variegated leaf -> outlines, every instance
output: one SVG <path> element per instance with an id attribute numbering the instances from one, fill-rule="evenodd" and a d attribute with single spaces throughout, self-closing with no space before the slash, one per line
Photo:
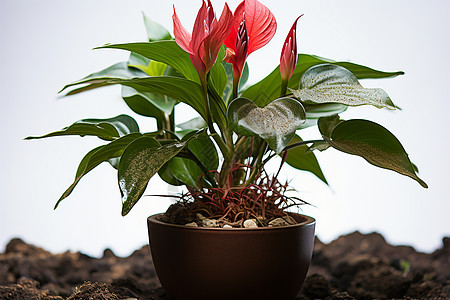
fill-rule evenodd
<path id="1" fill-rule="evenodd" d="M 281 153 L 294 136 L 295 132 L 300 125 L 305 122 L 305 112 L 303 107 L 296 99 L 284 97 L 275 100 L 263 108 L 259 107 L 250 100 L 245 98 L 238 98 L 232 101 L 228 108 L 227 116 L 233 130 L 238 133 L 247 136 L 257 135 L 266 141 L 273 150 L 277 153 Z"/>
<path id="2" fill-rule="evenodd" d="M 384 90 L 377 88 L 363 88 L 355 76 L 348 70 L 338 65 L 326 64 L 322 64 L 310 68 L 302 76 L 298 90 L 292 90 L 293 95 L 305 103 L 313 103 L 317 104 L 328 103 L 339 103 L 349 106 L 372 105 L 378 108 L 398 109 L 397 108 Z"/>
<path id="3" fill-rule="evenodd" d="M 158 171 L 163 165 L 182 150 L 185 144 L 181 142 L 161 146 L 159 142 L 155 139 L 150 137 L 142 137 L 130 143 L 122 154 L 118 170 L 118 177 L 119 185 L 122 196 L 122 215 L 126 215 L 141 197 L 145 190 L 149 181 Z"/>

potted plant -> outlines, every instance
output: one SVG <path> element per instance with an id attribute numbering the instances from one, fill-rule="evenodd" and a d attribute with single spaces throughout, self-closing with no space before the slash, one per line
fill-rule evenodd
<path id="1" fill-rule="evenodd" d="M 104 161 L 117 169 L 118 182 L 122 197 L 122 215 L 126 215 L 144 194 L 150 179 L 157 174 L 170 185 L 186 186 L 187 192 L 180 195 L 169 195 L 180 199 L 166 213 L 148 217 L 150 245 L 156 270 L 165 290 L 176 299 L 295 299 L 308 270 L 313 247 L 315 219 L 289 210 L 306 202 L 293 195 L 288 185 L 277 180 L 280 169 L 285 163 L 299 170 L 313 172 L 321 181 L 326 181 L 314 153 L 331 148 L 362 157 L 372 164 L 410 177 L 426 188 L 427 184 L 418 177 L 416 168 L 395 136 L 379 124 L 364 119 L 342 120 L 338 115 L 347 109 L 362 105 L 371 105 L 378 108 L 396 110 L 396 106 L 383 89 L 362 87 L 357 79 L 395 77 L 403 72 L 384 72 L 348 62 L 338 62 L 311 55 L 297 54 L 296 27 L 299 17 L 295 20 L 282 47 L 279 67 L 258 83 L 247 86 L 249 71 L 246 62 L 247 56 L 267 44 L 276 32 L 276 20 L 268 8 L 255 0 L 245 0 L 232 12 L 226 3 L 218 20 L 209 0 L 200 7 L 191 33 L 183 27 L 175 10 L 173 14 L 174 37 L 165 29 L 144 16 L 149 38 L 147 42 L 106 45 L 98 48 L 129 50 L 131 58 L 68 85 L 62 89 L 70 95 L 109 85 L 122 84 L 122 97 L 131 110 L 140 115 L 156 119 L 157 131 L 141 132 L 136 121 L 128 115 L 121 115 L 108 119 L 83 119 L 59 131 L 28 139 L 67 135 L 95 136 L 107 142 L 86 154 L 79 165 L 74 181 L 56 203 L 55 208 L 70 194 L 82 177 Z M 188 104 L 199 116 L 181 124 L 175 124 L 175 110 L 178 103 Z M 301 140 L 301 130 L 316 125 L 323 139 L 317 140 Z M 265 169 L 266 162 L 279 157 L 280 167 L 274 172 Z"/>

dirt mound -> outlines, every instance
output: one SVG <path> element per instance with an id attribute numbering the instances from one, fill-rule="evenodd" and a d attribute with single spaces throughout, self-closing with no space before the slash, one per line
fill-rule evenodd
<path id="1" fill-rule="evenodd" d="M 374 233 L 366 235 L 356 232 L 341 237 L 329 244 L 324 244 L 316 239 L 312 263 L 306 281 L 297 299 L 450 299 L 450 238 L 444 238 L 443 247 L 430 254 L 419 253 L 409 246 L 390 246 L 381 235 Z M 155 274 L 148 246 L 144 246 L 126 258 L 118 257 L 109 249 L 105 250 L 102 258 L 93 258 L 81 253 L 66 252 L 54 255 L 43 249 L 26 243 L 19 239 L 13 239 L 7 246 L 4 253 L 0 254 L 0 299 L 128 299 L 132 298 L 162 300 L 168 299 Z"/>

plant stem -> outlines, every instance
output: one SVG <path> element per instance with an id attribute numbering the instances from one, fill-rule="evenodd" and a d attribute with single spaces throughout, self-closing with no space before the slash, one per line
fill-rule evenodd
<path id="1" fill-rule="evenodd" d="M 170 130 L 174 132 L 175 132 L 175 106 L 169 116 Z"/>
<path id="2" fill-rule="evenodd" d="M 239 86 L 240 76 L 239 72 L 234 70 L 234 67 L 233 69 L 233 99 L 237 98 L 238 96 L 238 90 Z"/>
<path id="3" fill-rule="evenodd" d="M 260 169 L 262 164 L 262 158 L 264 155 L 266 151 L 267 147 L 267 144 L 264 140 L 261 144 L 259 153 L 257 158 L 254 164 L 253 169 L 245 184 L 246 186 L 250 184 L 255 180 L 256 176 L 260 173 Z"/>
<path id="4" fill-rule="evenodd" d="M 286 96 L 287 88 L 288 84 L 288 80 L 282 80 L 280 92 L 280 97 L 282 97 Z"/>
<path id="5" fill-rule="evenodd" d="M 287 146 L 282 150 L 285 151 L 286 151 L 296 147 L 301 146 L 306 144 L 315 143 L 326 143 L 326 141 L 324 140 L 312 140 L 308 141 L 302 141 L 291 144 Z"/>
<path id="6" fill-rule="evenodd" d="M 214 140 L 219 148 L 224 158 L 224 162 L 220 174 L 224 173 L 224 176 L 220 176 L 219 181 L 219 186 L 223 187 L 226 182 L 226 174 L 228 174 L 232 164 L 233 148 L 232 135 L 231 131 L 227 128 L 222 128 L 220 129 L 223 136 L 219 135 L 215 129 L 214 126 L 211 115 L 210 105 L 208 92 L 207 79 L 206 75 L 204 76 L 200 76 L 206 112 L 206 119 L 210 135 Z"/>
<path id="7" fill-rule="evenodd" d="M 227 188 L 228 182 L 227 178 L 230 171 L 233 165 L 235 153 L 235 150 L 234 145 L 232 139 L 232 133 L 229 128 L 225 128 L 223 132 L 224 133 L 225 141 L 226 142 L 224 145 L 226 152 L 222 151 L 223 157 L 224 157 L 224 161 L 221 168 L 219 178 L 219 186 L 223 188 Z"/>
<path id="8" fill-rule="evenodd" d="M 174 127 L 175 129 L 174 122 L 174 111 L 172 111 L 172 113 L 170 115 L 166 113 L 163 113 L 162 118 L 156 118 L 157 124 L 157 129 L 163 131 L 163 136 L 165 139 L 169 139 L 169 133 L 167 132 L 173 131 Z"/>
<path id="9" fill-rule="evenodd" d="M 212 132 L 213 128 L 212 120 L 210 112 L 209 98 L 208 95 L 207 81 L 206 74 L 204 76 L 200 76 L 200 78 L 202 89 L 204 101 L 206 112 L 206 118 L 207 124 L 211 132 Z"/>
<path id="10" fill-rule="evenodd" d="M 284 148 L 282 152 L 285 152 L 293 148 L 307 144 L 312 143 L 326 143 L 326 141 L 322 140 L 312 140 L 308 141 L 302 141 L 291 144 Z M 263 162 L 263 164 L 265 164 L 277 154 L 270 154 Z"/>
<path id="11" fill-rule="evenodd" d="M 206 119 L 208 127 L 212 137 L 217 144 L 224 157 L 228 157 L 230 156 L 229 151 L 230 153 L 230 150 L 226 143 L 225 143 L 223 139 L 216 131 L 214 127 L 210 111 L 210 105 L 209 100 L 207 83 L 207 79 L 206 75 L 204 76 L 200 76 L 201 83 L 206 112 Z"/>
<path id="12" fill-rule="evenodd" d="M 274 179 L 271 184 L 270 188 L 272 189 L 275 183 L 275 179 L 277 179 L 281 170 L 281 169 L 287 158 L 287 156 L 288 152 L 286 150 L 282 155 L 282 160 L 279 167 L 277 172 L 275 176 L 274 175 Z"/>
<path id="13" fill-rule="evenodd" d="M 174 128 L 172 126 L 172 118 L 173 111 L 170 115 L 166 113 L 164 113 L 163 128 L 164 126 L 164 136 L 165 138 L 169 138 L 169 134 L 168 131 L 173 131 Z"/>
<path id="14" fill-rule="evenodd" d="M 176 155 L 179 157 L 185 158 L 191 160 L 199 166 L 200 168 L 204 173 L 205 178 L 210 182 L 213 187 L 217 187 L 217 185 L 216 181 L 207 168 L 198 160 L 196 156 L 192 153 L 186 154 L 188 153 L 186 153 L 181 152 Z"/>

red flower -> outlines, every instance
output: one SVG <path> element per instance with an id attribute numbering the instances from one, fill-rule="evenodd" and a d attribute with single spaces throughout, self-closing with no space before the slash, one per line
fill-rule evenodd
<path id="1" fill-rule="evenodd" d="M 275 18 L 269 9 L 256 0 L 245 0 L 239 4 L 234 13 L 234 24 L 229 35 L 224 42 L 227 49 L 227 61 L 232 63 L 234 75 L 240 77 L 247 57 L 251 53 L 267 44 L 275 34 L 277 25 Z"/>
<path id="2" fill-rule="evenodd" d="M 221 46 L 228 35 L 233 25 L 233 15 L 226 3 L 219 20 L 217 21 L 211 2 L 206 2 L 204 0 L 202 5 L 198 12 L 193 28 L 192 35 L 183 27 L 174 9 L 173 20 L 175 41 L 182 49 L 189 53 L 192 62 L 199 75 L 202 80 L 214 64 Z"/>
<path id="3" fill-rule="evenodd" d="M 282 50 L 280 60 L 280 70 L 282 81 L 288 81 L 292 75 L 295 69 L 297 62 L 297 52 L 296 29 L 298 19 L 303 15 L 300 15 L 295 21 L 290 30 L 287 36 L 284 44 Z"/>

